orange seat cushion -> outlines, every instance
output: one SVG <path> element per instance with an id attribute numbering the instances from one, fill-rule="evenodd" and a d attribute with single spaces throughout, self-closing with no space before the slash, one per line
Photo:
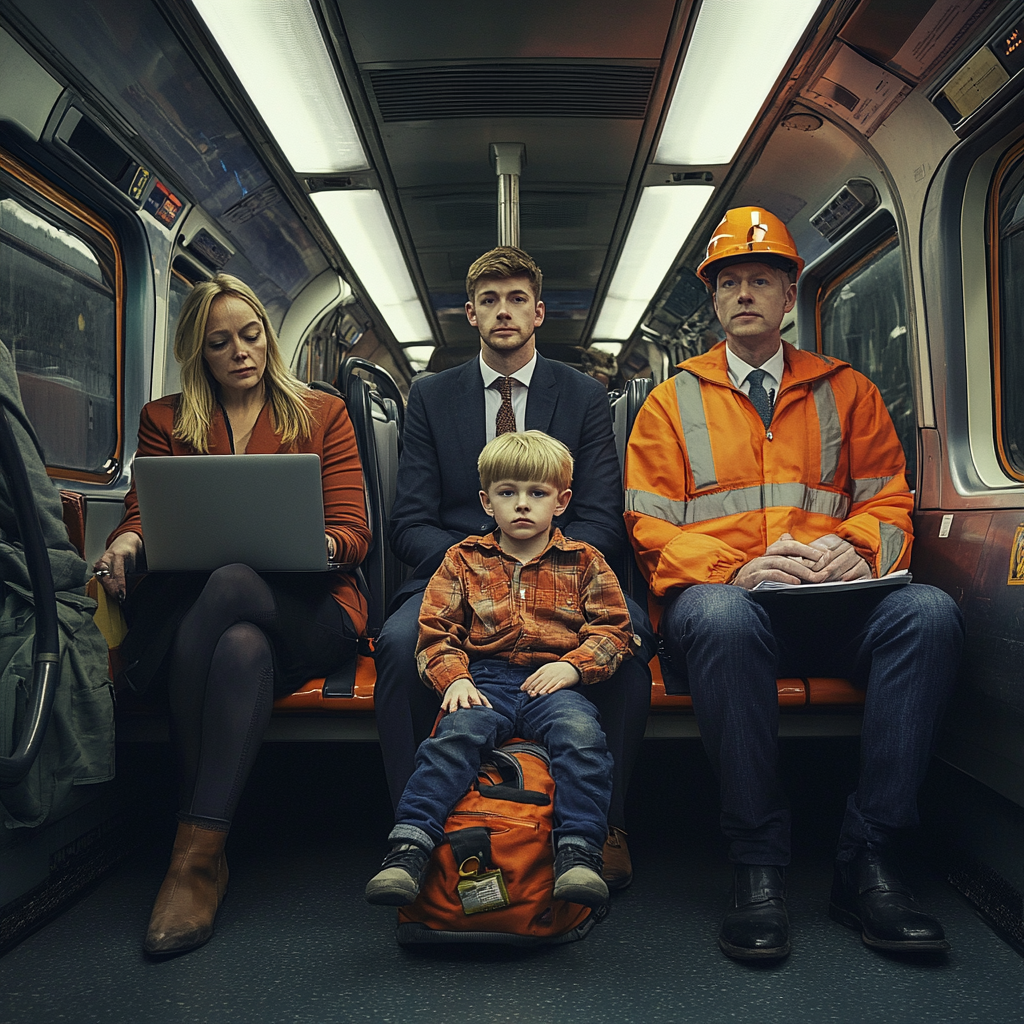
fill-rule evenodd
<path id="1" fill-rule="evenodd" d="M 353 711 L 372 711 L 374 707 L 372 694 L 375 680 L 375 665 L 372 657 L 357 655 L 356 672 L 353 696 L 349 698 L 343 697 L 324 697 L 323 692 L 324 677 L 316 678 L 310 680 L 298 690 L 275 701 L 273 710 L 288 712 L 303 712 L 319 710 L 348 712 Z"/>
<path id="2" fill-rule="evenodd" d="M 806 679 L 809 705 L 863 705 L 865 691 L 842 678 L 831 678 L 818 677 Z"/>
<path id="3" fill-rule="evenodd" d="M 650 663 L 652 678 L 652 708 L 692 708 L 692 700 L 689 694 L 671 695 L 666 693 L 661 674 L 660 660 L 656 657 Z M 780 706 L 801 706 L 807 704 L 807 692 L 804 680 L 797 678 L 777 679 L 778 700 Z"/>

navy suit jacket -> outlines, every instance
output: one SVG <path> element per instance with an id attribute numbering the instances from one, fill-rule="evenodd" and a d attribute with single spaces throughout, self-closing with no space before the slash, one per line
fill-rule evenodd
<path id="1" fill-rule="evenodd" d="M 439 566 L 447 549 L 470 535 L 488 533 L 495 524 L 481 509 L 477 460 L 486 440 L 484 388 L 477 358 L 415 382 L 410 392 L 403 431 L 403 446 L 390 525 L 391 550 L 414 571 L 393 602 L 393 607 L 421 588 Z M 539 355 L 528 393 L 525 428 L 541 430 L 564 442 L 574 457 L 573 494 L 568 510 L 554 521 L 566 536 L 592 544 L 614 565 L 625 541 L 622 486 L 607 393 L 599 382 L 562 363 L 548 360 Z"/>

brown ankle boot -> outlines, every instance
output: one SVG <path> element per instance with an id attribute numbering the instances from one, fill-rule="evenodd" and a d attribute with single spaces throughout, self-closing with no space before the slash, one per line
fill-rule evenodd
<path id="1" fill-rule="evenodd" d="M 227 889 L 228 872 L 224 851 L 227 832 L 203 828 L 194 824 L 179 823 L 169 868 L 155 901 L 143 949 L 151 955 L 167 955 L 186 951 L 202 945 L 212 937 L 214 918 Z"/>

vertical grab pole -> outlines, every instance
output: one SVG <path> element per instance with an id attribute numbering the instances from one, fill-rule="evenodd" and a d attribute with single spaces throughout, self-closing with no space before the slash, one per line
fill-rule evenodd
<path id="1" fill-rule="evenodd" d="M 519 181 L 522 169 L 526 162 L 525 145 L 521 143 L 491 143 L 490 148 L 490 158 L 498 178 L 498 245 L 520 247 L 520 212 Z"/>

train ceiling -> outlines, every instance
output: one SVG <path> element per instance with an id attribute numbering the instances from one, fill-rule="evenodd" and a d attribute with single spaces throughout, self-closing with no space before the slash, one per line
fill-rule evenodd
<path id="1" fill-rule="evenodd" d="M 0 12 L 120 129 L 127 128 L 254 260 L 253 274 L 288 301 L 329 262 L 350 281 L 383 338 L 420 367 L 436 345 L 458 358 L 473 351 L 477 341 L 463 314 L 465 268 L 497 241 L 497 182 L 491 144 L 520 143 L 526 155 L 519 182 L 521 243 L 543 267 L 548 318 L 539 337 L 542 351 L 574 363 L 576 346 L 628 347 L 641 337 L 641 325 L 671 294 L 723 209 L 742 188 L 776 128 L 842 38 L 879 65 L 894 58 L 893 48 L 947 0 L 771 0 L 523 0 L 508 10 L 462 0 L 141 0 L 76 0 L 0 0 Z M 998 3 L 968 0 L 977 17 Z"/>

